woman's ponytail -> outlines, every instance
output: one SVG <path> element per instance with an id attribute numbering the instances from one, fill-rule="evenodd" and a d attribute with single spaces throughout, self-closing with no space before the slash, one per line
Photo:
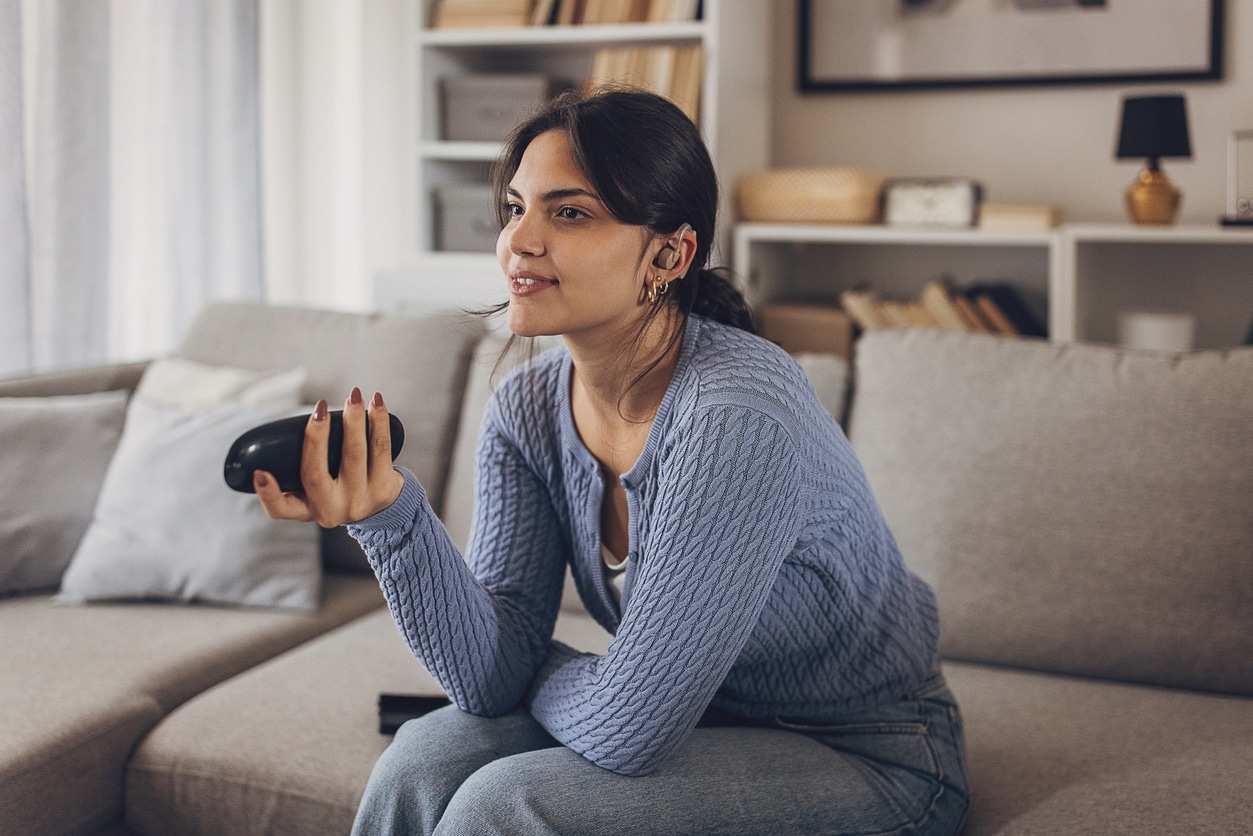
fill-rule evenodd
<path id="1" fill-rule="evenodd" d="M 717 269 L 703 269 L 681 281 L 692 283 L 689 312 L 756 334 L 751 310 L 744 297 L 724 270 Z M 680 306 L 685 307 L 684 300 L 680 300 Z"/>

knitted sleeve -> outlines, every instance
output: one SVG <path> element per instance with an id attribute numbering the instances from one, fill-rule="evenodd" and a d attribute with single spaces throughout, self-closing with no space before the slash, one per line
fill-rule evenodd
<path id="1" fill-rule="evenodd" d="M 585 656 L 555 644 L 527 697 L 532 715 L 560 742 L 603 767 L 626 776 L 652 772 L 691 731 L 723 681 L 757 621 L 780 566 L 793 545 L 799 523 L 802 490 L 796 443 L 776 419 L 753 407 L 725 403 L 696 411 L 678 436 L 682 442 L 664 453 L 647 542 L 636 546 L 637 572 L 620 627 L 605 656 Z"/>
<path id="2" fill-rule="evenodd" d="M 382 587 L 395 621 L 413 652 L 462 710 L 482 716 L 497 716 L 517 706 L 546 656 L 559 606 L 565 562 L 564 538 L 546 490 L 499 429 L 490 411 L 479 440 L 476 476 L 476 519 L 469 551 L 476 555 L 473 569 L 465 562 L 431 508 L 417 479 L 407 470 L 401 496 L 390 508 L 348 529 L 362 545 Z"/>

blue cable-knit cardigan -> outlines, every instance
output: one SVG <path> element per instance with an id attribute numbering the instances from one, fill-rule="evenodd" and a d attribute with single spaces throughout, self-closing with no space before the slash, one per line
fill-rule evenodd
<path id="1" fill-rule="evenodd" d="M 398 625 L 412 650 L 464 711 L 493 717 L 523 703 L 555 739 L 601 766 L 625 775 L 648 774 L 689 734 L 709 704 L 747 717 L 833 715 L 870 709 L 899 698 L 923 682 L 936 653 L 938 617 L 931 589 L 907 570 L 849 444 L 795 362 L 776 346 L 751 334 L 694 315 L 687 318 L 680 358 L 639 459 L 622 480 L 630 504 L 630 556 L 621 606 L 606 582 L 599 532 L 603 487 L 600 467 L 578 437 L 570 406 L 571 357 L 564 348 L 553 349 L 501 383 L 486 411 L 478 446 L 475 517 L 465 560 L 453 545 L 411 473 L 393 506 L 349 528 L 367 552 Z M 604 656 L 580 653 L 552 639 L 567 563 L 589 612 L 615 636 Z"/>

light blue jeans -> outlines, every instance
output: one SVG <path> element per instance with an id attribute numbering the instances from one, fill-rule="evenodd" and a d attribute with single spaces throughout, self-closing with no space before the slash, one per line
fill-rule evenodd
<path id="1" fill-rule="evenodd" d="M 475 717 L 450 706 L 404 724 L 376 764 L 357 814 L 353 834 L 512 834 L 954 834 L 959 830 L 968 804 L 960 713 L 938 667 L 921 688 L 889 707 L 826 722 L 779 719 L 730 725 L 703 724 L 650 776 L 628 778 L 606 771 L 559 744 L 522 708 L 494 719 Z"/>

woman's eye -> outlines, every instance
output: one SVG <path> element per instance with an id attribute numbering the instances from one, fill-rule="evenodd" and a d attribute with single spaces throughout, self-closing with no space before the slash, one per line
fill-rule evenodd
<path id="1" fill-rule="evenodd" d="M 582 218 L 589 217 L 586 213 L 574 207 L 566 206 L 558 210 L 558 217 L 567 220 L 576 220 Z"/>
<path id="2" fill-rule="evenodd" d="M 518 204 L 513 202 L 506 202 L 504 209 L 507 217 L 516 217 L 521 215 L 523 211 L 522 207 Z"/>

